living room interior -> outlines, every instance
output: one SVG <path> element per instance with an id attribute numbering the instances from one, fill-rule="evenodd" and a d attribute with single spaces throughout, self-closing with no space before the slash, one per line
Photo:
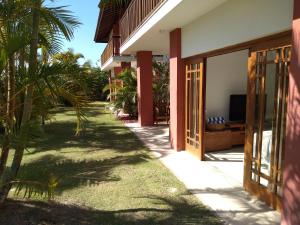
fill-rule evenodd
<path id="1" fill-rule="evenodd" d="M 219 161 L 218 167 L 224 171 L 228 170 L 228 174 L 242 182 L 243 178 L 244 145 L 245 141 L 245 130 L 247 95 L 247 85 L 248 63 L 249 49 L 236 52 L 230 53 L 213 57 L 207 58 L 206 79 L 206 93 L 205 110 L 206 126 L 204 134 L 205 157 L 207 161 Z M 272 123 L 274 116 L 274 101 L 276 94 L 276 69 L 275 64 L 269 64 L 266 68 L 267 78 L 265 81 L 265 107 L 264 124 L 262 146 L 262 171 L 267 174 L 270 172 L 270 155 L 272 143 Z M 270 51 L 267 59 L 271 61 L 275 60 L 275 52 Z M 254 105 L 256 115 L 259 109 L 258 96 Z M 267 180 L 262 179 L 262 185 L 267 186 L 268 184 Z M 253 134 L 256 138 L 257 131 Z M 234 163 L 229 166 L 228 162 Z M 257 96 L 260 94 L 257 89 Z M 256 148 L 255 142 L 253 147 Z"/>
<path id="2" fill-rule="evenodd" d="M 230 53 L 213 57 L 207 58 L 206 79 L 206 93 L 205 110 L 206 126 L 204 134 L 205 157 L 206 161 L 220 162 L 216 165 L 224 172 L 233 177 L 242 184 L 243 178 L 243 167 L 244 153 L 245 131 L 246 107 L 247 88 L 248 58 L 249 50 L 243 50 L 236 52 Z"/>

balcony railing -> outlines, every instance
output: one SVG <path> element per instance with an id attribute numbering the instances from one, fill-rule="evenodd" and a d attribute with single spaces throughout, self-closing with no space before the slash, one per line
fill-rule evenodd
<path id="1" fill-rule="evenodd" d="M 121 44 L 125 42 L 139 27 L 151 14 L 151 13 L 159 7 L 165 0 L 132 0 L 120 21 L 120 28 Z"/>
<path id="2" fill-rule="evenodd" d="M 118 56 L 120 53 L 120 37 L 112 37 L 112 38 L 108 43 L 101 56 L 101 64 L 103 65 L 113 56 Z"/>

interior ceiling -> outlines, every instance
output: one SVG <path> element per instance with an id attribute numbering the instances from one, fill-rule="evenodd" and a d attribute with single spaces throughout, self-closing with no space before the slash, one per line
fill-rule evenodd
<path id="1" fill-rule="evenodd" d="M 222 4 L 228 0 L 182 0 L 177 6 L 157 23 L 139 39 L 121 53 L 124 54 L 134 54 L 138 51 L 143 50 L 148 51 L 152 51 L 153 54 L 164 55 L 169 53 L 169 32 L 177 28 L 181 28 L 207 13 Z"/>

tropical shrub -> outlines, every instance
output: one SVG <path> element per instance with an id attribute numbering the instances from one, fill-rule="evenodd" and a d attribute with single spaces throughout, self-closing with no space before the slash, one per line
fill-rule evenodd
<path id="1" fill-rule="evenodd" d="M 169 113 L 170 96 L 169 87 L 169 64 L 166 62 L 153 62 L 153 104 L 154 108 L 159 114 L 159 116 L 167 116 Z"/>
<path id="2" fill-rule="evenodd" d="M 65 7 L 51 7 L 45 6 L 45 1 L 41 0 L 19 0 L 17 1 L 1 1 L 0 6 L 0 27 L 1 31 L 0 40 L 0 123 L 6 128 L 1 140 L 0 175 L 0 207 L 5 201 L 13 185 L 22 182 L 17 180 L 18 173 L 21 167 L 24 152 L 32 138 L 41 130 L 41 122 L 49 113 L 50 109 L 58 104 L 59 97 L 62 96 L 70 102 L 76 111 L 77 121 L 76 134 L 80 131 L 84 115 L 82 108 L 86 102 L 85 88 L 86 86 L 84 80 L 81 75 L 85 72 L 76 65 L 63 62 L 56 62 L 52 57 L 61 50 L 63 39 L 72 40 L 74 31 L 80 24 L 70 11 Z M 8 157 L 10 154 L 12 158 L 12 162 L 8 165 Z M 37 184 L 34 182 L 26 181 L 27 188 L 30 184 Z"/>
<path id="3" fill-rule="evenodd" d="M 133 69 L 129 70 L 127 69 L 122 72 L 122 73 L 118 75 L 118 80 L 121 81 L 121 85 L 120 82 L 119 82 L 112 85 L 108 85 L 104 90 L 105 91 L 111 88 L 116 90 L 116 92 L 110 94 L 109 96 L 112 100 L 112 104 L 115 110 L 120 111 L 121 109 L 124 113 L 129 114 L 130 117 L 136 117 L 137 115 L 137 78 L 136 73 Z"/>
<path id="4" fill-rule="evenodd" d="M 138 112 L 137 105 L 137 78 L 136 71 L 132 70 L 125 70 L 120 74 L 118 75 L 118 79 L 112 84 L 105 86 L 104 91 L 108 91 L 110 89 L 115 90 L 109 96 L 112 102 L 113 108 L 117 111 L 122 111 L 127 114 L 131 117 L 137 117 Z M 159 112 L 160 116 L 167 116 L 169 113 L 169 64 L 166 62 L 153 62 L 153 103 L 154 109 Z"/>
<path id="5" fill-rule="evenodd" d="M 104 87 L 108 84 L 108 76 L 107 72 L 102 72 L 98 67 L 93 67 L 90 61 L 86 61 L 83 65 L 80 65 L 79 60 L 84 60 L 84 55 L 80 53 L 74 53 L 74 49 L 68 49 L 67 51 L 53 55 L 53 62 L 62 63 L 66 64 L 73 65 L 80 67 L 81 73 L 80 77 L 84 80 L 84 83 L 86 87 L 87 93 L 86 93 L 89 99 L 94 101 L 97 100 L 106 100 L 108 93 L 102 91 Z M 73 105 L 61 95 L 60 101 L 63 105 L 69 107 Z"/>
<path id="6" fill-rule="evenodd" d="M 86 77 L 86 81 L 88 93 L 87 93 L 90 99 L 94 101 L 104 101 L 107 99 L 109 92 L 108 90 L 103 91 L 104 89 L 109 83 L 108 73 L 103 71 L 100 70 L 102 69 L 90 67 L 89 72 L 88 72 Z"/>

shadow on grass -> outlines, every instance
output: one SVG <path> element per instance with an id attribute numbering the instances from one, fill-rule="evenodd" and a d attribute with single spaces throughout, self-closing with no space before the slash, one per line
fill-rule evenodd
<path id="1" fill-rule="evenodd" d="M 59 151 L 66 148 L 81 148 L 88 152 L 91 151 L 98 151 L 102 149 L 109 149 L 114 150 L 120 152 L 125 152 L 136 151 L 144 147 L 140 140 L 125 127 L 116 125 L 111 125 L 96 123 L 94 124 L 90 122 L 87 123 L 86 128 L 79 136 L 75 136 L 74 127 L 76 127 L 76 123 L 70 122 L 65 121 L 63 122 L 57 122 L 50 124 L 45 127 L 45 135 L 43 135 L 47 137 L 35 142 L 32 142 L 30 147 L 34 149 L 27 154 L 31 154 L 53 150 Z"/>
<path id="2" fill-rule="evenodd" d="M 148 198 L 155 202 L 153 207 L 145 208 L 133 208 L 110 211 L 99 210 L 73 205 L 66 205 L 54 203 L 49 203 L 33 201 L 11 201 L 6 204 L 0 215 L 0 224 L 11 225 L 94 225 L 175 225 L 214 225 L 221 224 L 214 214 L 213 214 L 203 207 L 196 204 L 194 205 L 182 198 L 174 200 L 152 196 Z"/>
<path id="3" fill-rule="evenodd" d="M 59 178 L 58 193 L 81 186 L 90 186 L 105 182 L 117 182 L 110 185 L 115 186 L 120 179 L 127 179 L 131 174 L 127 173 L 125 178 L 120 171 L 131 170 L 130 166 L 122 168 L 126 165 L 136 165 L 148 162 L 151 157 L 144 152 L 145 148 L 141 141 L 128 129 L 106 115 L 102 116 L 103 112 L 93 107 L 91 110 L 94 116 L 98 116 L 98 110 L 100 118 L 92 118 L 94 122 L 88 122 L 85 132 L 79 137 L 74 137 L 74 119 L 69 110 L 59 110 L 60 116 L 59 120 L 47 125 L 45 129 L 47 135 L 45 139 L 32 144 L 33 151 L 26 153 L 26 163 L 22 167 L 19 177 L 23 180 L 47 181 L 50 172 Z M 146 194 L 142 194 L 140 189 L 124 190 L 135 195 L 147 195 L 154 192 L 160 197 L 152 196 L 146 196 L 147 205 L 134 199 L 131 194 L 124 200 L 133 204 L 129 208 L 127 203 L 122 209 L 122 202 L 116 196 L 107 202 L 103 201 L 104 209 L 111 209 L 111 205 L 118 204 L 111 211 L 100 210 L 101 204 L 97 205 L 98 209 L 90 208 L 74 205 L 67 205 L 55 203 L 49 203 L 38 201 L 9 201 L 4 209 L 0 209 L 0 224 L 11 225 L 136 225 L 153 225 L 157 224 L 168 225 L 188 225 L 195 224 L 211 225 L 220 224 L 215 215 L 188 196 L 182 196 L 164 191 L 164 187 L 160 190 L 151 190 L 152 186 L 143 180 L 137 184 L 145 185 Z M 157 167 L 137 170 L 137 177 L 140 173 L 141 178 L 155 184 L 159 181 L 168 186 L 170 181 L 165 183 L 163 179 L 154 179 L 156 172 L 168 180 L 168 174 L 160 174 Z M 85 160 L 84 154 L 74 155 L 67 153 L 80 151 L 89 154 L 92 151 L 103 151 L 105 154 Z M 94 190 L 81 189 L 77 192 L 79 197 L 91 193 L 91 198 L 96 197 L 101 199 Z M 76 155 L 77 161 L 69 158 Z M 59 151 L 60 155 L 52 150 Z M 171 197 L 161 198 L 166 195 Z"/>
<path id="4" fill-rule="evenodd" d="M 84 115 L 87 117 L 95 117 L 101 115 L 107 114 L 111 114 L 111 112 L 107 110 L 104 109 L 104 107 L 96 107 L 98 108 L 91 106 L 93 107 L 87 107 L 83 108 Z M 76 112 L 70 107 L 59 107 L 57 108 L 52 110 L 51 113 L 54 114 L 58 114 L 56 113 L 62 114 L 66 116 L 76 116 Z"/>
<path id="5" fill-rule="evenodd" d="M 35 161 L 23 165 L 19 175 L 20 180 L 35 181 L 39 181 L 45 184 L 47 184 L 50 174 L 54 175 L 58 180 L 58 186 L 56 190 L 57 193 L 61 193 L 64 191 L 80 186 L 90 186 L 97 185 L 104 182 L 111 182 L 120 181 L 120 177 L 112 174 L 113 169 L 120 166 L 127 165 L 134 165 L 144 163 L 149 159 L 148 155 L 141 153 L 132 155 L 118 156 L 101 160 L 85 161 L 76 161 L 59 156 L 47 155 L 44 156 Z"/>

